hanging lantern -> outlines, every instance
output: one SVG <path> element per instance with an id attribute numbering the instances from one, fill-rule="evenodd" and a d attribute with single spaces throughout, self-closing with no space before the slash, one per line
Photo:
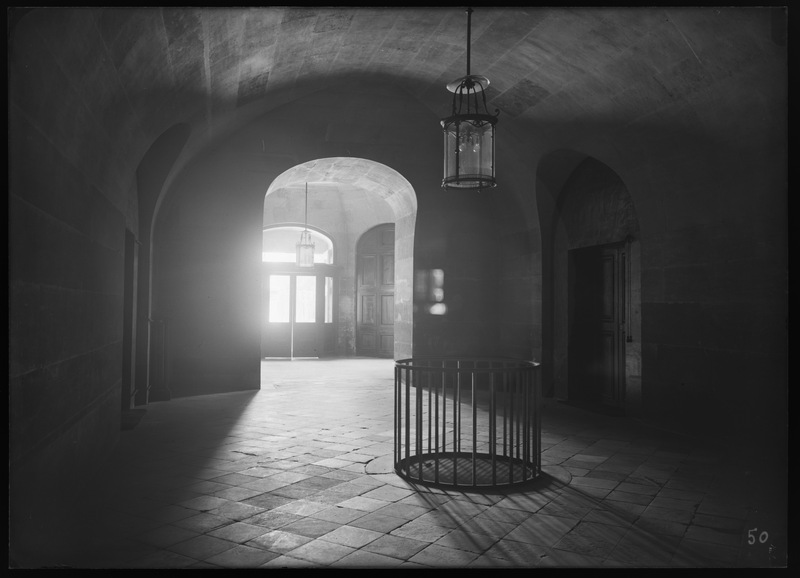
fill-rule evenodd
<path id="1" fill-rule="evenodd" d="M 311 239 L 311 233 L 307 230 L 308 202 L 308 188 L 306 182 L 305 191 L 305 214 L 304 229 L 301 233 L 300 240 L 296 246 L 297 251 L 296 262 L 297 266 L 302 267 L 314 267 L 314 258 L 315 246 Z"/>
<path id="2" fill-rule="evenodd" d="M 485 91 L 490 81 L 484 76 L 470 74 L 470 30 L 472 9 L 468 7 L 467 60 L 467 75 L 447 85 L 447 89 L 453 93 L 452 115 L 441 120 L 444 134 L 444 176 L 441 187 L 448 189 L 479 189 L 495 187 L 495 141 L 494 136 L 499 110 L 495 110 L 495 115 L 489 114 L 486 103 Z"/>

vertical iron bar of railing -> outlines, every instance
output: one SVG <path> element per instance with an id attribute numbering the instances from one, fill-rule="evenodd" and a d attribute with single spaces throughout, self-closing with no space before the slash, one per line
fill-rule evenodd
<path id="1" fill-rule="evenodd" d="M 399 446 L 401 431 L 399 400 L 399 393 L 400 389 L 399 384 L 399 375 L 400 369 L 398 364 L 396 364 L 394 370 L 394 441 L 393 445 L 394 453 L 394 463 L 396 470 L 400 460 Z"/>
<path id="2" fill-rule="evenodd" d="M 523 367 L 521 370 L 522 383 L 521 402 L 522 414 L 521 418 L 522 424 L 522 481 L 528 480 L 529 454 L 529 437 L 530 433 L 528 419 L 528 375 Z"/>
<path id="3" fill-rule="evenodd" d="M 503 373 L 503 386 L 502 388 L 503 398 L 503 451 L 504 461 L 508 464 L 508 411 L 509 399 L 508 392 L 509 374 L 505 370 Z"/>
<path id="4" fill-rule="evenodd" d="M 415 444 L 416 450 L 416 460 L 417 464 L 418 480 L 422 483 L 422 449 L 423 417 L 422 413 L 423 403 L 423 398 L 421 390 L 421 385 L 422 381 L 419 366 L 414 371 L 415 399 L 415 408 L 416 414 L 415 418 L 416 428 Z"/>
<path id="5" fill-rule="evenodd" d="M 447 416 L 446 412 L 447 404 L 447 389 L 448 375 L 443 369 L 443 384 L 442 407 L 442 446 L 444 454 L 446 457 L 447 449 Z"/>
<path id="6" fill-rule="evenodd" d="M 455 434 L 454 440 L 456 444 L 456 452 L 461 453 L 461 428 L 462 412 L 461 389 L 462 374 L 461 373 L 461 363 L 460 361 L 456 364 L 458 369 L 457 374 L 456 401 L 455 405 L 457 418 L 457 423 L 454 428 Z"/>
<path id="7" fill-rule="evenodd" d="M 434 434 L 435 438 L 434 443 L 435 450 L 434 455 L 434 483 L 439 484 L 439 457 L 441 452 L 439 445 L 439 395 L 438 388 L 434 400 Z M 440 368 L 440 380 L 443 387 L 444 381 L 444 373 L 442 368 Z"/>
<path id="8" fill-rule="evenodd" d="M 426 386 L 428 398 L 428 412 L 427 416 L 428 436 L 428 448 L 427 452 L 429 456 L 433 451 L 432 448 L 433 439 L 432 430 L 433 425 L 432 418 L 432 403 L 431 378 L 431 371 L 429 370 L 425 372 L 426 381 Z M 430 361 L 427 366 L 430 367 Z"/>
<path id="9" fill-rule="evenodd" d="M 516 373 L 512 372 L 510 375 L 509 386 L 509 426 L 509 447 L 508 451 L 509 475 L 509 483 L 513 483 L 514 465 L 515 433 L 515 410 L 514 401 L 516 390 L 515 386 L 516 382 Z"/>
<path id="10" fill-rule="evenodd" d="M 477 411 L 476 388 L 476 370 L 474 367 L 471 373 L 471 389 L 472 417 L 472 434 L 473 438 L 472 459 L 472 485 L 477 486 Z"/>
<path id="11" fill-rule="evenodd" d="M 541 474 L 541 397 L 542 393 L 541 370 L 540 366 L 537 366 L 535 370 L 536 384 L 536 399 L 535 404 L 537 443 L 536 455 L 537 465 L 537 475 Z"/>
<path id="12" fill-rule="evenodd" d="M 495 374 L 493 371 L 490 375 L 490 381 L 489 404 L 490 408 L 489 423 L 489 446 L 491 458 L 492 476 L 492 484 L 494 487 L 497 483 L 496 445 L 496 409 L 495 386 Z"/>
<path id="13" fill-rule="evenodd" d="M 516 371 L 515 390 L 515 403 L 514 405 L 516 410 L 514 422 L 515 422 L 515 438 L 516 442 L 515 447 L 515 462 L 518 464 L 520 460 L 521 440 L 521 433 L 520 420 L 519 416 L 521 408 L 519 407 L 520 391 L 522 385 L 520 377 L 519 370 Z"/>
<path id="14" fill-rule="evenodd" d="M 410 367 L 412 363 L 410 360 L 405 369 L 405 394 L 406 392 L 405 401 L 406 424 L 405 431 L 405 454 L 406 472 L 409 477 L 411 473 L 410 466 L 410 431 L 411 427 L 410 414 Z"/>

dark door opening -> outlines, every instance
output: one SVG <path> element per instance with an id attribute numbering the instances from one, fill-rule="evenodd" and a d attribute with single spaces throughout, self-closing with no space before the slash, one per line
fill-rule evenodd
<path id="1" fill-rule="evenodd" d="M 129 410 L 135 406 L 136 394 L 136 331 L 137 309 L 138 259 L 138 242 L 131 230 L 126 230 L 124 248 L 124 278 L 123 301 L 123 338 L 121 407 L 123 411 Z"/>
<path id="2" fill-rule="evenodd" d="M 624 404 L 625 374 L 624 368 L 625 334 L 625 253 L 624 244 L 614 244 L 577 249 L 569 251 L 569 401 L 580 404 L 621 410 Z"/>
<path id="3" fill-rule="evenodd" d="M 395 229 L 394 224 L 385 224 L 374 228 L 363 235 L 357 246 L 357 326 L 356 345 L 357 355 L 373 357 L 394 357 L 394 292 L 395 286 L 394 271 L 394 237 Z"/>

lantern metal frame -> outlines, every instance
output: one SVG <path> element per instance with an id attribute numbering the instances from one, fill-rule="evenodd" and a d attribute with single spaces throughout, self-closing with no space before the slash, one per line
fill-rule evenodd
<path id="1" fill-rule="evenodd" d="M 296 261 L 297 266 L 307 268 L 314 266 L 315 245 L 311 239 L 311 234 L 307 228 L 308 218 L 308 186 L 306 182 L 305 187 L 305 212 L 304 229 L 301 233 L 300 240 L 296 245 L 297 254 Z"/>
<path id="2" fill-rule="evenodd" d="M 467 54 L 467 75 L 447 85 L 447 89 L 453 93 L 451 116 L 440 120 L 444 135 L 444 177 L 441 186 L 446 189 L 477 189 L 492 188 L 496 186 L 495 171 L 495 130 L 498 120 L 499 110 L 495 109 L 495 114 L 490 114 L 487 107 L 485 90 L 489 85 L 488 77 L 470 74 L 471 15 L 472 9 L 468 7 Z"/>

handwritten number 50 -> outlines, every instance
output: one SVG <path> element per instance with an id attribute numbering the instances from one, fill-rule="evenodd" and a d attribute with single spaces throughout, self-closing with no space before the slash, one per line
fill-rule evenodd
<path id="1" fill-rule="evenodd" d="M 763 531 L 759 534 L 757 538 L 754 533 L 758 531 L 757 527 L 752 529 L 748 530 L 748 544 L 753 545 L 756 543 L 756 538 L 759 543 L 763 544 L 767 541 L 769 537 L 767 531 Z"/>

